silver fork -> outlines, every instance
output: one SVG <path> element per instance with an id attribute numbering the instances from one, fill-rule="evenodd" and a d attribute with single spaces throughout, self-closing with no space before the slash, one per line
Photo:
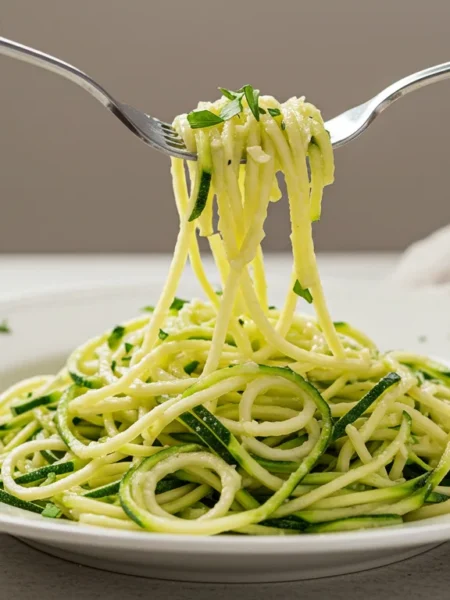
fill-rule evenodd
<path id="1" fill-rule="evenodd" d="M 183 141 L 171 125 L 155 118 L 135 108 L 117 101 L 105 89 L 86 74 L 75 67 L 57 58 L 0 36 L 0 53 L 32 64 L 67 78 L 87 91 L 144 142 L 163 153 L 188 160 L 196 160 L 197 156 L 186 149 Z M 430 84 L 450 77 L 450 62 L 439 65 L 433 66 L 408 76 L 394 83 L 366 102 L 347 111 L 326 122 L 325 125 L 330 134 L 332 144 L 335 149 L 359 136 L 375 119 L 384 110 L 406 94 Z"/>

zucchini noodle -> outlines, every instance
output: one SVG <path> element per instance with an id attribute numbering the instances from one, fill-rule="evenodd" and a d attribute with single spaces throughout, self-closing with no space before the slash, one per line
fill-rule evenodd
<path id="1" fill-rule="evenodd" d="M 318 533 L 395 525 L 450 512 L 450 370 L 428 358 L 405 352 L 380 353 L 373 341 L 348 323 L 331 321 L 314 254 L 312 223 L 320 218 L 323 189 L 334 181 L 333 151 L 319 111 L 300 97 L 281 103 L 246 86 L 237 92 L 226 91 L 216 103 L 201 103 L 195 112 L 177 117 L 173 125 L 198 160 L 187 164 L 172 158 L 173 189 L 181 225 L 168 277 L 155 308 L 95 338 L 74 351 L 59 374 L 30 378 L 11 387 L 0 396 L 0 501 L 53 518 L 69 519 L 93 526 L 165 533 L 267 535 Z M 281 199 L 277 176 L 281 173 L 285 178 L 291 223 L 292 271 L 282 308 L 269 306 L 263 251 L 264 225 L 270 205 Z M 202 288 L 206 299 L 182 300 L 175 295 L 188 260 Z M 206 236 L 223 287 L 216 292 L 203 268 L 197 236 Z M 298 301 L 313 303 L 315 318 L 296 313 Z"/>

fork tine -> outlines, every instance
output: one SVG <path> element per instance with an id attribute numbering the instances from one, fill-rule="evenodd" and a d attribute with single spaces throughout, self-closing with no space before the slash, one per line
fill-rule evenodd
<path id="1" fill-rule="evenodd" d="M 172 139 L 181 139 L 178 133 L 174 130 L 169 130 L 163 129 L 163 134 L 165 137 L 169 137 Z"/>
<path id="2" fill-rule="evenodd" d="M 182 141 L 177 131 L 170 125 L 157 119 L 151 117 L 150 122 L 154 131 L 162 134 L 164 138 L 169 139 L 178 140 Z"/>
<path id="3" fill-rule="evenodd" d="M 182 149 L 186 150 L 186 148 L 185 144 L 181 141 L 179 141 L 173 140 L 169 138 L 165 138 L 165 143 L 169 146 L 177 149 L 184 150 Z"/>
<path id="4" fill-rule="evenodd" d="M 156 118 L 152 117 L 153 120 L 164 129 L 171 131 L 175 131 L 175 130 L 172 125 L 166 122 L 160 120 Z"/>
<path id="5" fill-rule="evenodd" d="M 184 142 L 176 132 L 169 132 L 158 127 L 158 131 L 155 131 L 155 134 L 162 138 L 164 141 L 166 143 L 173 147 L 180 149 L 185 149 L 186 147 Z"/>
<path id="6" fill-rule="evenodd" d="M 189 152 L 184 142 L 172 126 L 164 122 L 127 105 L 121 105 L 121 110 L 139 131 L 138 135 L 145 141 L 154 147 L 161 151 L 176 157 L 185 159 L 196 160 L 196 156 Z"/>
<path id="7" fill-rule="evenodd" d="M 165 131 L 173 133 L 177 133 L 175 129 L 170 125 L 166 124 L 168 123 L 160 122 L 160 125 Z"/>
<path id="8" fill-rule="evenodd" d="M 182 147 L 184 147 L 184 143 L 176 131 L 172 129 L 165 129 L 161 126 L 161 122 L 155 119 L 149 118 L 149 126 L 153 134 L 159 138 L 173 142 L 177 142 L 181 143 Z"/>

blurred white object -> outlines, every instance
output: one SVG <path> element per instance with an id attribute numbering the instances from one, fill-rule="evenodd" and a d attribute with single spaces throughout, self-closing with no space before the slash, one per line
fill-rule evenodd
<path id="1" fill-rule="evenodd" d="M 390 275 L 389 278 L 402 285 L 415 286 L 434 286 L 447 284 L 450 291 L 450 225 L 447 225 L 425 238 L 411 245 L 403 254 L 399 262 Z"/>

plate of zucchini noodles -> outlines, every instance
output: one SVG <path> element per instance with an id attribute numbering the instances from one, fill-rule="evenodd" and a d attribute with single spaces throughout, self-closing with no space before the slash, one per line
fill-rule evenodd
<path id="1" fill-rule="evenodd" d="M 394 286 L 321 281 L 313 246 L 312 225 L 321 218 L 323 189 L 334 180 L 333 150 L 319 110 L 301 97 L 281 103 L 248 85 L 236 91 L 220 88 L 222 97 L 174 120 L 174 126 L 198 161 L 172 160 L 171 171 L 180 227 L 167 279 L 159 287 L 142 282 L 57 292 L 1 301 L 0 310 L 12 327 L 0 336 L 0 466 L 0 529 L 51 553 L 101 568 L 162 578 L 211 581 L 272 581 L 325 576 L 378 566 L 414 555 L 450 537 L 450 392 L 448 296 L 435 292 L 406 291 Z M 266 215 L 279 202 L 289 203 L 292 250 L 292 274 L 284 281 L 267 277 L 262 250 Z M 205 268 L 197 242 L 205 236 L 215 268 Z M 187 285 L 181 276 L 189 264 Z M 280 192 L 280 175 L 287 193 Z"/>

